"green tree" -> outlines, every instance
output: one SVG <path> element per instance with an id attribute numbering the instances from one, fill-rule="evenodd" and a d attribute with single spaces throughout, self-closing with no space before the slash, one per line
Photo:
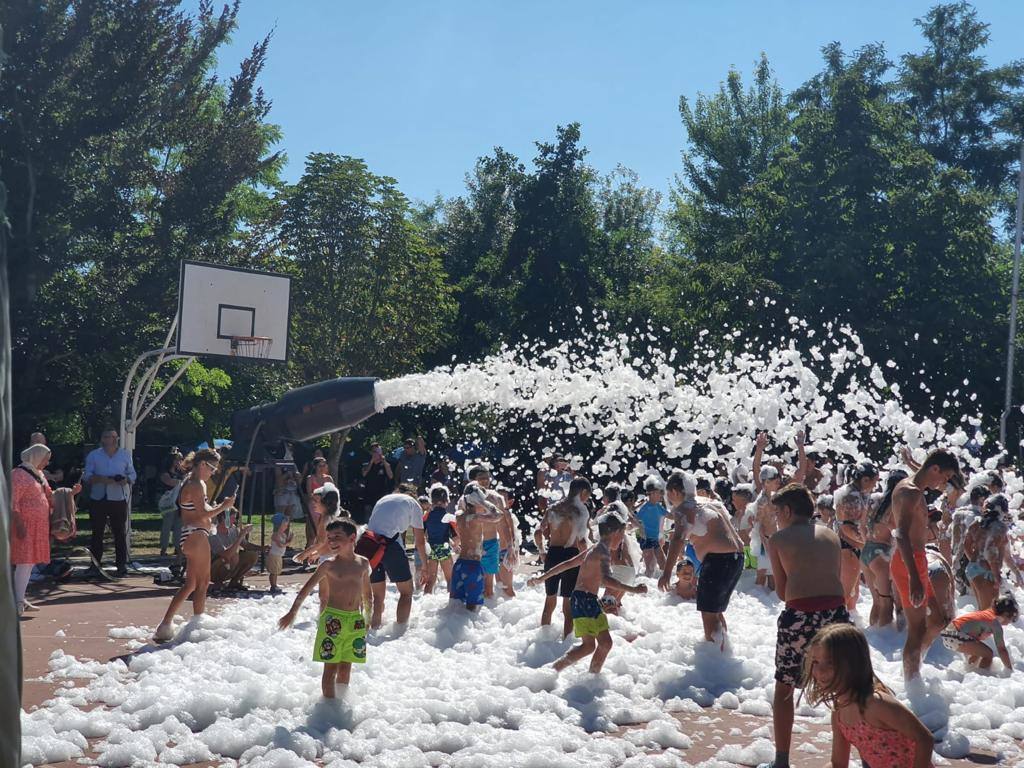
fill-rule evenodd
<path id="1" fill-rule="evenodd" d="M 256 45 L 227 84 L 212 75 L 213 55 L 235 26 L 238 2 L 216 14 L 205 0 L 194 17 L 182 11 L 174 0 L 142 0 L 132 3 L 10 2 L 0 9 L 10 70 L 0 85 L 0 171 L 10 191 L 12 315 L 14 348 L 16 429 L 25 433 L 45 417 L 83 417 L 89 433 L 113 415 L 126 369 L 136 354 L 161 342 L 175 306 L 179 260 L 184 257 L 227 262 L 244 256 L 236 248 L 240 225 L 258 210 L 259 187 L 274 183 L 282 158 L 269 150 L 280 133 L 265 121 L 271 106 L 255 83 L 267 55 L 267 39 Z"/>
<path id="2" fill-rule="evenodd" d="M 526 177 L 515 195 L 516 225 L 509 242 L 502 278 L 508 282 L 510 298 L 505 329 L 537 338 L 549 338 L 549 325 L 574 320 L 574 306 L 589 307 L 597 306 L 608 293 L 608 282 L 600 267 L 602 251 L 597 207 L 594 194 L 595 173 L 584 161 L 587 150 L 580 146 L 580 125 L 575 123 L 557 129 L 556 142 L 537 142 L 538 154 L 534 161 L 536 171 Z"/>
<path id="3" fill-rule="evenodd" d="M 443 343 L 455 308 L 440 256 L 416 228 L 410 204 L 397 188 L 395 180 L 372 174 L 362 160 L 325 153 L 314 153 L 308 156 L 301 180 L 283 192 L 280 235 L 283 254 L 289 259 L 293 275 L 292 300 L 294 309 L 291 348 L 293 379 L 299 384 L 341 376 L 376 376 L 385 378 L 415 370 L 428 353 Z M 330 462 L 335 473 L 345 435 L 332 434 Z"/>
<path id="4" fill-rule="evenodd" d="M 511 301 L 512 284 L 506 279 L 503 270 L 510 241 L 516 225 L 516 197 L 525 178 L 525 169 L 516 157 L 497 146 L 492 155 L 477 159 L 473 172 L 466 177 L 467 193 L 446 202 L 440 209 L 441 218 L 431 238 L 441 251 L 445 269 L 455 286 L 458 311 L 454 322 L 452 338 L 458 345 L 444 350 L 448 357 L 455 352 L 465 359 L 474 357 L 490 349 L 507 327 L 503 322 L 496 322 Z"/>
<path id="5" fill-rule="evenodd" d="M 937 5 L 916 22 L 926 41 L 925 51 L 902 56 L 898 84 L 906 104 L 915 117 L 918 141 L 945 166 L 963 168 L 981 189 L 997 193 L 1005 191 L 1023 137 L 1021 104 L 1024 96 L 1024 61 L 1020 60 L 989 68 L 983 52 L 990 38 L 989 25 L 980 21 L 974 8 L 964 1 Z"/>

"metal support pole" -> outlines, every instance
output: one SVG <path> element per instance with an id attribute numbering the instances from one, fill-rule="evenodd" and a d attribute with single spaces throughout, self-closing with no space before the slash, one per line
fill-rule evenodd
<path id="1" fill-rule="evenodd" d="M 1016 341 L 1016 330 L 1022 239 L 1022 219 L 1024 219 L 1024 141 L 1021 146 L 1016 213 L 1016 225 L 1009 328 L 1004 408 L 1000 421 L 1000 442 L 1006 450 L 1006 424 L 1012 405 L 1012 396 Z"/>

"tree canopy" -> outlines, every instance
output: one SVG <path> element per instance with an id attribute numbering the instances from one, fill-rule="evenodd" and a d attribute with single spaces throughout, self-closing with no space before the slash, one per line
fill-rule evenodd
<path id="1" fill-rule="evenodd" d="M 21 436 L 40 426 L 68 443 L 89 438 L 112 415 L 128 365 L 139 352 L 160 344 L 176 304 L 178 264 L 184 258 L 278 271 L 293 276 L 292 358 L 288 366 L 253 368 L 201 360 L 161 405 L 150 428 L 170 440 L 224 433 L 233 410 L 275 397 L 286 388 L 337 375 L 393 376 L 454 359 L 466 361 L 496 349 L 505 339 L 563 337 L 592 311 L 605 312 L 615 330 L 650 322 L 680 350 L 708 331 L 725 350 L 731 342 L 725 328 L 768 341 L 789 316 L 849 322 L 873 358 L 897 363 L 904 397 L 915 410 L 942 406 L 967 380 L 980 399 L 960 406 L 997 419 L 1009 297 L 1010 221 L 1024 113 L 1024 61 L 990 63 L 985 56 L 989 28 L 967 2 L 938 4 L 919 20 L 921 49 L 892 61 L 881 43 L 848 52 L 839 41 L 823 45 L 821 70 L 788 94 L 776 81 L 767 53 L 757 57 L 750 76 L 731 68 L 718 89 L 678 103 L 685 143 L 674 186 L 664 192 L 647 187 L 626 167 L 602 174 L 590 165 L 582 124 L 555 125 L 528 160 L 497 147 L 470 168 L 462 196 L 410 203 L 397 180 L 379 175 L 341 147 L 310 153 L 295 184 L 282 180 L 281 135 L 258 81 L 273 44 L 269 36 L 256 45 L 225 83 L 213 74 L 214 57 L 236 25 L 238 1 L 216 13 L 206 1 L 191 15 L 170 0 L 107 4 L 13 0 L 0 10 L 7 64 L 0 86 L 0 176 L 7 185 L 16 432 Z"/>

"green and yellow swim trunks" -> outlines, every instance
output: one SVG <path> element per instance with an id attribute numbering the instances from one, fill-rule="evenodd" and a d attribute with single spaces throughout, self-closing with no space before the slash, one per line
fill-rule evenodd
<path id="1" fill-rule="evenodd" d="M 757 557 L 754 555 L 749 546 L 744 546 L 744 569 L 752 569 L 756 570 L 758 566 Z"/>
<path id="2" fill-rule="evenodd" d="M 343 611 L 327 607 L 320 614 L 313 654 L 313 661 L 324 663 L 366 663 L 366 642 L 367 626 L 365 616 L 360 611 Z"/>
<path id="3" fill-rule="evenodd" d="M 609 629 L 607 617 L 601 607 L 597 595 L 579 590 L 574 590 L 570 598 L 570 606 L 573 619 L 574 633 L 576 637 L 596 637 Z"/>

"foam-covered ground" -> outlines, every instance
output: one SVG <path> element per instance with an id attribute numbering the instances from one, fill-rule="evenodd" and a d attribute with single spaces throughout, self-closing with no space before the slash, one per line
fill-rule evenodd
<path id="1" fill-rule="evenodd" d="M 218 614 L 180 625 L 177 640 L 164 648 L 146 644 L 151 626 L 111 629 L 111 637 L 138 638 L 138 650 L 128 661 L 93 662 L 54 652 L 48 678 L 64 685 L 43 707 L 23 715 L 24 763 L 34 765 L 82 756 L 92 739 L 98 766 L 182 765 L 205 760 L 263 768 L 401 766 L 684 766 L 692 740 L 668 713 L 713 705 L 757 715 L 770 715 L 777 599 L 752 586 L 748 572 L 728 611 L 731 645 L 726 653 L 704 642 L 695 606 L 668 595 L 627 596 L 623 617 L 610 617 L 615 644 L 600 676 L 589 675 L 584 662 L 558 676 L 545 667 L 570 647 L 554 630 L 538 628 L 543 591 L 523 587 L 516 599 L 498 599 L 473 616 L 441 595 L 416 597 L 411 624 L 400 637 L 392 625 L 370 638 L 367 664 L 354 668 L 347 697 L 327 703 L 320 696 L 321 666 L 310 661 L 317 601 L 308 599 L 295 628 L 277 632 L 276 621 L 288 608 L 295 593 L 228 603 Z M 1009 626 L 1006 640 L 1018 670 L 1010 677 L 966 670 L 963 660 L 936 644 L 925 667 L 925 684 L 910 697 L 923 720 L 946 738 L 937 749 L 950 758 L 966 755 L 970 747 L 998 751 L 1005 761 L 1020 756 L 1017 739 L 1024 737 L 1024 630 Z M 893 629 L 869 632 L 876 671 L 905 700 L 899 660 L 902 637 Z M 717 765 L 751 764 L 772 757 L 771 741 L 757 738 L 753 743 L 722 748 Z M 637 723 L 651 724 L 615 736 L 618 726 Z M 804 707 L 797 714 L 825 719 L 825 712 Z"/>

